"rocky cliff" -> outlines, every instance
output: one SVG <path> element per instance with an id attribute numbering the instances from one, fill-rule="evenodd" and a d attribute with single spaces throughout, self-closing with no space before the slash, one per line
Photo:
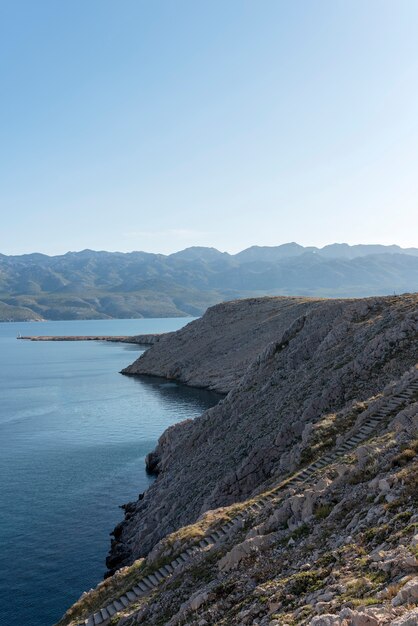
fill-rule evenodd
<path id="1" fill-rule="evenodd" d="M 152 457 L 158 478 L 140 500 L 127 506 L 125 521 L 117 527 L 108 564 L 111 569 L 128 565 L 73 608 L 62 621 L 64 625 L 109 600 L 109 609 L 93 618 L 118 624 L 253 624 L 261 625 L 310 624 L 325 626 L 397 624 L 418 596 L 416 547 L 418 522 L 417 499 L 418 405 L 418 294 L 395 297 L 348 300 L 317 300 L 294 298 L 269 298 L 234 302 L 212 307 L 204 317 L 157 343 L 126 371 L 130 374 L 157 374 L 230 393 L 219 404 L 195 420 L 174 425 L 163 434 Z M 121 619 L 110 600 L 147 574 L 153 591 L 127 591 L 125 618 Z M 374 614 L 368 604 L 381 607 Z"/>
<path id="2" fill-rule="evenodd" d="M 236 387 L 249 366 L 266 345 L 286 331 L 296 320 L 321 304 L 324 300 L 292 297 L 268 297 L 254 299 L 238 300 L 217 305 L 209 309 L 202 318 L 190 323 L 172 335 L 161 336 L 158 348 L 148 351 L 131 365 L 123 370 L 123 374 L 138 375 L 155 375 L 178 380 L 191 386 L 204 387 L 225 393 Z"/>
<path id="3" fill-rule="evenodd" d="M 332 414 L 352 403 L 367 399 L 417 362 L 417 296 L 356 300 L 316 300 L 292 298 L 274 298 L 237 301 L 212 307 L 204 316 L 168 338 L 163 338 L 127 371 L 165 376 L 193 384 L 230 392 L 224 400 L 196 420 L 183 422 L 168 429 L 161 437 L 156 451 L 158 478 L 140 501 L 130 507 L 126 521 L 118 528 L 108 564 L 111 569 L 145 555 L 163 536 L 192 521 L 204 511 L 244 499 L 293 468 L 298 461 L 297 444 L 306 428 L 310 428 L 324 414 Z"/>

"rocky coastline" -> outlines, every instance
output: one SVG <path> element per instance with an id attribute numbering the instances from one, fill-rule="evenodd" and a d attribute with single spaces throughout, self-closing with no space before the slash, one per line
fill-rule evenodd
<path id="1" fill-rule="evenodd" d="M 122 373 L 130 375 L 156 375 L 227 394 L 221 401 L 198 418 L 177 424 L 164 431 L 155 450 L 148 455 L 147 466 L 158 478 L 137 501 L 125 505 L 125 520 L 115 529 L 107 563 L 109 578 L 90 595 L 91 606 L 123 588 L 123 580 L 158 569 L 152 580 L 162 588 L 156 595 L 128 605 L 121 618 L 113 617 L 111 624 L 264 625 L 307 624 L 318 626 L 392 625 L 405 614 L 401 597 L 392 611 L 387 603 L 384 588 L 397 584 L 396 595 L 418 570 L 408 534 L 399 534 L 401 528 L 418 529 L 417 491 L 408 487 L 416 470 L 418 444 L 418 294 L 398 296 L 345 300 L 275 297 L 236 301 L 214 306 L 201 318 L 157 342 Z M 176 588 L 160 581 L 164 569 L 157 568 L 182 550 L 192 550 L 203 532 L 219 538 L 220 547 L 190 560 L 190 565 L 178 568 Z M 321 472 L 312 487 L 291 488 L 280 506 L 252 505 L 258 500 L 266 503 L 270 492 L 317 458 L 319 463 L 306 473 L 306 479 Z M 389 563 L 391 551 L 405 551 L 406 564 L 397 569 L 385 564 L 386 577 L 367 578 L 369 570 L 358 566 L 362 552 L 380 548 L 382 563 Z M 239 509 L 247 520 L 236 535 L 213 533 L 220 520 L 229 519 Z M 326 563 L 327 554 L 351 545 L 346 550 L 344 576 L 332 576 Z M 380 617 L 367 608 L 366 589 L 380 594 Z M 80 600 L 59 624 L 73 624 L 72 615 L 86 615 L 85 601 Z M 334 451 L 341 448 L 351 455 L 345 463 L 336 460 Z M 349 596 L 350 579 L 361 579 L 363 586 Z M 289 599 L 281 593 L 282 580 L 288 581 Z M 390 524 L 393 517 L 408 521 L 404 526 Z M 403 592 L 408 601 L 416 591 Z M 313 570 L 315 581 L 303 575 Z M 320 616 L 329 608 L 327 621 Z M 365 622 L 356 608 L 361 605 Z M 377 531 L 382 541 L 373 540 Z"/>
<path id="2" fill-rule="evenodd" d="M 150 374 L 229 394 L 224 400 L 195 420 L 182 422 L 171 427 L 164 432 L 151 456 L 153 469 L 159 476 L 119 529 L 119 539 L 113 543 L 108 562 L 114 569 L 146 555 L 163 536 L 192 521 L 207 510 L 230 504 L 248 497 L 294 466 L 297 459 L 296 444 L 307 424 L 323 413 L 341 410 L 352 402 L 364 400 L 418 361 L 417 348 L 407 340 L 417 332 L 416 296 L 352 300 L 329 300 L 279 297 L 235 301 L 212 307 L 202 318 L 191 323 L 170 337 L 163 338 L 123 372 L 131 375 Z M 193 467 L 193 476 L 186 470 Z"/>

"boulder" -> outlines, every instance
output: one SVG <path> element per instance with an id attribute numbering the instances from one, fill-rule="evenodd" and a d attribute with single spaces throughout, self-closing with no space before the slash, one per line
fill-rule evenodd
<path id="1" fill-rule="evenodd" d="M 402 616 L 391 622 L 391 626 L 417 626 L 418 622 L 418 607 L 406 613 Z"/>
<path id="2" fill-rule="evenodd" d="M 392 605 L 396 607 L 405 604 L 413 604 L 418 602 L 418 577 L 414 577 L 403 586 L 398 593 L 392 600 Z"/>
<path id="3" fill-rule="evenodd" d="M 271 545 L 273 538 L 268 535 L 264 536 L 258 536 L 247 539 L 243 542 L 234 546 L 231 551 L 226 554 L 219 562 L 218 566 L 221 571 L 228 571 L 232 569 L 235 569 L 242 560 L 251 554 L 267 548 Z"/>
<path id="4" fill-rule="evenodd" d="M 313 617 L 309 623 L 309 626 L 340 626 L 341 622 L 339 616 L 331 614 L 324 614 L 324 615 Z"/>

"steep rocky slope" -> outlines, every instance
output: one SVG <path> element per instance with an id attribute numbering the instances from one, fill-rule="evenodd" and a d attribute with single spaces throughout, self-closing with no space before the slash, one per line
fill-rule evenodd
<path id="1" fill-rule="evenodd" d="M 353 402 L 365 400 L 417 362 L 417 296 L 355 300 L 321 300 L 276 298 L 233 302 L 215 307 L 199 320 L 152 347 L 136 364 L 137 371 L 145 371 L 216 388 L 225 386 L 219 381 L 225 378 L 233 388 L 225 399 L 196 420 L 176 424 L 164 433 L 154 454 L 154 464 L 160 472 L 158 478 L 141 500 L 130 506 L 126 521 L 117 528 L 108 565 L 110 569 L 145 555 L 161 537 L 194 520 L 203 511 L 244 499 L 293 468 L 298 459 L 296 446 L 308 424 L 313 423 L 326 413 L 332 414 Z M 238 373 L 237 379 L 233 380 L 234 362 Z M 237 350 L 225 353 L 225 345 Z M 264 335 L 263 327 L 267 322 L 269 329 Z M 247 312 L 253 324 L 246 323 Z M 248 340 L 252 349 L 245 349 Z"/>
<path id="2" fill-rule="evenodd" d="M 259 625 L 310 624 L 317 626 L 377 626 L 381 624 L 417 625 L 415 603 L 418 598 L 417 528 L 418 410 L 418 295 L 334 301 L 277 298 L 236 302 L 212 308 L 206 316 L 153 346 L 136 364 L 135 368 L 221 389 L 224 368 L 231 388 L 226 398 L 199 418 L 173 426 L 164 433 L 153 456 L 159 477 L 143 498 L 126 506 L 126 519 L 116 530 L 109 567 L 127 566 L 77 603 L 60 623 L 76 624 L 92 615 L 88 623 L 137 624 Z M 224 355 L 225 345 L 238 347 L 235 354 Z M 244 321 L 246 311 L 253 318 L 253 326 Z M 251 328 L 250 348 L 243 346 Z M 239 375 L 233 376 L 234 357 Z M 271 325 L 264 336 L 264 323 Z"/>
<path id="3" fill-rule="evenodd" d="M 239 300 L 220 304 L 209 309 L 202 318 L 190 323 L 185 327 L 171 336 L 161 337 L 158 348 L 147 352 L 122 372 L 126 374 L 143 374 L 156 375 L 178 380 L 192 386 L 206 387 L 226 394 L 237 385 L 250 364 L 265 346 L 291 326 L 294 321 L 320 304 L 323 300 L 292 297 L 266 297 L 255 299 Z"/>

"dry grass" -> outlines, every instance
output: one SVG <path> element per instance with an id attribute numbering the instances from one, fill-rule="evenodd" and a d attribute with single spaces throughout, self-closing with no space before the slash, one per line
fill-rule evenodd
<path id="1" fill-rule="evenodd" d="M 141 578 L 146 574 L 144 563 L 144 559 L 139 559 L 131 566 L 123 568 L 110 578 L 103 581 L 93 590 L 82 597 L 70 608 L 62 619 L 58 622 L 56 626 L 67 626 L 73 622 L 85 619 L 92 613 L 105 606 L 122 595 L 127 591 Z"/>

